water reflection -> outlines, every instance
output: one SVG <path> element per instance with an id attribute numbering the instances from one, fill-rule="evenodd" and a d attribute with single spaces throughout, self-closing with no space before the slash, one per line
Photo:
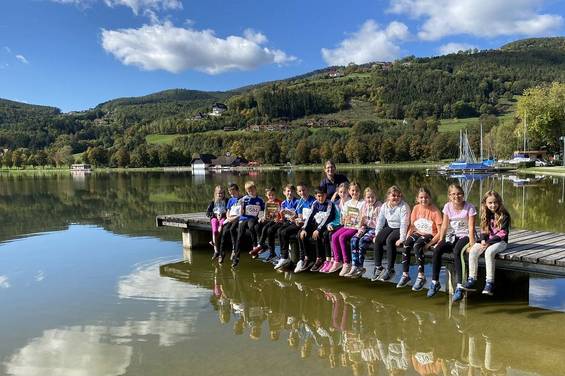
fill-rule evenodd
<path id="1" fill-rule="evenodd" d="M 266 171 L 250 176 L 246 173 L 230 173 L 194 175 L 187 172 L 100 174 L 91 174 L 78 181 L 69 175 L 41 176 L 0 175 L 0 241 L 11 239 L 27 234 L 65 229 L 72 223 L 97 225 L 118 234 L 158 236 L 169 239 L 177 239 L 176 233 L 154 228 L 154 217 L 159 214 L 204 211 L 215 185 L 233 182 L 243 185 L 244 181 L 251 178 L 257 181 L 259 187 L 281 187 L 288 182 L 296 183 L 303 181 L 313 186 L 319 183 L 321 172 L 311 171 Z M 414 202 L 415 194 L 420 185 L 429 187 L 436 203 L 440 208 L 447 199 L 446 192 L 449 183 L 462 181 L 467 188 L 469 200 L 478 206 L 482 193 L 489 189 L 495 189 L 503 194 L 507 207 L 515 220 L 514 227 L 535 230 L 565 232 L 565 222 L 554 220 L 565 216 L 565 178 L 544 179 L 533 185 L 516 187 L 508 179 L 499 174 L 485 177 L 463 176 L 446 177 L 440 176 L 426 176 L 424 171 L 393 171 L 351 170 L 346 172 L 351 180 L 358 180 L 363 187 L 369 185 L 375 188 L 378 196 L 383 196 L 388 186 L 395 184 L 402 188 L 409 202 Z"/>
<path id="2" fill-rule="evenodd" d="M 7 374 L 18 376 L 41 375 L 76 376 L 76 375 L 105 376 L 120 375 L 124 374 L 131 361 L 132 347 L 113 343 L 105 343 L 106 329 L 98 326 L 90 326 L 88 327 L 71 327 L 63 329 L 54 329 L 45 331 L 41 337 L 34 339 L 8 359 L 4 364 Z"/>
<path id="3" fill-rule="evenodd" d="M 446 300 L 431 301 L 391 288 L 373 285 L 368 282 L 348 283 L 317 275 L 298 276 L 291 274 L 277 274 L 266 268 L 245 269 L 235 272 L 227 268 L 215 267 L 213 276 L 198 270 L 209 269 L 211 265 L 201 255 L 193 254 L 193 264 L 184 261 L 163 265 L 160 270 L 162 275 L 209 289 L 210 301 L 222 325 L 230 326 L 234 335 L 247 335 L 251 340 L 286 341 L 290 352 L 296 352 L 297 359 L 318 358 L 330 368 L 349 368 L 353 375 L 393 375 L 417 373 L 421 375 L 503 375 L 526 371 L 541 375 L 557 374 L 565 353 L 562 344 L 565 332 L 562 324 L 563 315 L 535 309 L 520 302 L 487 301 L 474 304 L 469 308 L 463 304 L 449 305 Z"/>

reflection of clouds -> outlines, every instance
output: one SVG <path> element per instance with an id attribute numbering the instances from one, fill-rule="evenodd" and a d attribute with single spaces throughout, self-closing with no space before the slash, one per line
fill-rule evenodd
<path id="1" fill-rule="evenodd" d="M 38 282 L 42 282 L 45 278 L 45 275 L 43 271 L 41 270 L 39 270 L 35 276 L 34 275 L 34 279 Z"/>
<path id="2" fill-rule="evenodd" d="M 0 275 L 0 288 L 7 288 L 11 287 L 10 282 L 9 284 L 8 277 L 6 276 Z"/>
<path id="3" fill-rule="evenodd" d="M 148 320 L 134 321 L 128 321 L 123 326 L 112 329 L 112 335 L 120 337 L 122 341 L 126 341 L 133 336 L 155 335 L 159 337 L 159 346 L 170 346 L 188 337 L 194 330 L 198 312 L 208 305 L 210 292 L 206 289 L 160 276 L 158 263 L 138 266 L 132 273 L 120 279 L 118 286 L 118 296 L 122 299 L 131 299 L 164 302 L 158 306 L 163 308 L 156 312 L 152 312 Z"/>
<path id="4" fill-rule="evenodd" d="M 552 309 L 556 310 L 565 311 L 565 279 L 561 278 L 555 279 L 544 279 L 530 278 L 529 287 L 529 304 L 532 306 L 548 309 Z"/>
<path id="5" fill-rule="evenodd" d="M 4 363 L 7 374 L 14 375 L 47 375 L 70 376 L 107 376 L 124 374 L 131 361 L 132 347 L 123 345 L 106 343 L 102 343 L 104 327 L 91 326 L 93 327 L 74 327 L 63 329 L 54 329 L 45 331 L 42 337 L 34 339 L 10 358 Z"/>
<path id="6" fill-rule="evenodd" d="M 529 293 L 530 299 L 537 300 L 542 300 L 553 297 L 557 294 L 556 288 L 552 284 L 552 280 L 540 279 L 536 279 L 532 278 L 530 280 Z"/>
<path id="7" fill-rule="evenodd" d="M 120 298 L 125 299 L 154 300 L 166 302 L 173 302 L 185 306 L 189 301 L 200 300 L 204 302 L 209 295 L 209 291 L 200 287 L 168 278 L 159 276 L 159 265 L 156 263 L 149 265 L 143 265 L 138 267 L 130 274 L 121 278 L 118 287 L 118 294 Z"/>

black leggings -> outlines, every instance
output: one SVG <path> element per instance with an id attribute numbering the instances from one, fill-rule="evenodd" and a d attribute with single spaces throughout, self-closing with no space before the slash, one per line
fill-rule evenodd
<path id="1" fill-rule="evenodd" d="M 300 260 L 304 260 L 306 257 L 310 260 L 313 259 L 314 253 L 311 249 L 311 244 L 315 242 L 315 254 L 317 258 L 324 258 L 325 250 L 323 240 L 323 233 L 320 233 L 315 241 L 312 236 L 313 231 L 308 231 L 304 239 L 298 239 L 299 245 L 299 256 Z"/>
<path id="2" fill-rule="evenodd" d="M 281 258 L 289 258 L 289 250 L 290 238 L 294 235 L 298 234 L 300 227 L 294 223 L 289 223 L 284 225 L 280 228 L 278 232 L 279 236 L 279 243 L 281 250 Z"/>
<path id="3" fill-rule="evenodd" d="M 222 229 L 220 241 L 220 252 L 223 256 L 229 250 L 228 248 L 231 244 L 231 248 L 234 249 L 237 239 L 238 220 L 230 222 L 225 222 Z"/>
<path id="4" fill-rule="evenodd" d="M 462 265 L 461 254 L 464 248 L 469 242 L 469 237 L 466 236 L 461 238 L 455 237 L 454 242 L 448 242 L 443 240 L 438 243 L 434 250 L 432 258 L 432 267 L 433 271 L 432 278 L 435 281 L 439 281 L 439 276 L 442 264 L 442 255 L 445 253 L 453 253 L 456 277 L 456 281 L 458 284 L 462 283 Z"/>
<path id="5" fill-rule="evenodd" d="M 418 265 L 418 273 L 424 273 L 424 266 L 425 262 L 424 247 L 434 236 L 430 234 L 422 235 L 415 233 L 406 238 L 402 255 L 402 265 L 404 273 L 408 273 L 410 264 L 410 255 L 413 248 Z"/>
<path id="6" fill-rule="evenodd" d="M 375 267 L 381 267 L 385 244 L 387 249 L 387 254 L 388 270 L 394 270 L 394 268 L 397 252 L 396 242 L 400 237 L 400 229 L 396 227 L 396 229 L 386 226 L 378 232 L 375 238 Z"/>
<path id="7" fill-rule="evenodd" d="M 282 222 L 269 221 L 262 224 L 261 235 L 258 242 L 260 245 L 264 246 L 268 238 L 268 245 L 273 253 L 275 249 L 275 238 L 278 230 L 283 226 Z"/>
<path id="8" fill-rule="evenodd" d="M 251 233 L 252 245 L 257 244 L 257 234 L 253 229 L 257 222 L 257 218 L 250 218 L 246 220 L 239 222 L 237 233 L 237 237 L 235 249 L 235 258 L 239 258 L 241 251 L 242 243 L 247 229 L 249 229 Z"/>

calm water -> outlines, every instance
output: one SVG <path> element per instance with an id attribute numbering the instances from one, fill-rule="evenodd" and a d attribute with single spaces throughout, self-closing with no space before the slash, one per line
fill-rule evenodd
<path id="1" fill-rule="evenodd" d="M 178 231 L 154 228 L 155 214 L 203 211 L 215 184 L 242 183 L 251 177 L 227 174 L 195 176 L 186 173 L 124 174 L 95 174 L 82 179 L 69 176 L 35 177 L 0 176 L 0 375 L 218 375 L 232 373 L 286 375 L 290 374 L 335 375 L 562 375 L 565 353 L 565 279 L 546 279 L 535 276 L 512 276 L 503 283 L 511 294 L 487 299 L 475 294 L 462 304 L 450 305 L 447 293 L 430 300 L 421 293 L 395 289 L 392 284 L 375 284 L 365 280 L 352 281 L 324 275 L 274 273 L 268 264 L 244 259 L 237 272 L 209 263 L 210 249 L 183 253 Z M 481 192 L 491 188 L 502 191 L 516 228 L 565 232 L 564 178 L 547 178 L 518 187 L 511 181 L 492 176 L 481 181 L 465 181 L 471 202 L 478 203 Z M 449 180 L 442 177 L 427 177 L 421 172 L 365 171 L 348 172 L 348 176 L 383 193 L 387 186 L 398 183 L 411 201 L 419 184 L 429 186 L 441 206 Z M 251 176 L 261 187 L 301 181 L 319 182 L 320 174 L 309 172 L 292 173 L 272 172 Z"/>

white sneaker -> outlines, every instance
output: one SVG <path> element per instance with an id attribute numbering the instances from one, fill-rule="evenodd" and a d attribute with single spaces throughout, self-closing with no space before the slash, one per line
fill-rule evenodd
<path id="1" fill-rule="evenodd" d="M 339 276 L 344 276 L 349 272 L 351 268 L 351 264 L 345 263 L 344 263 L 341 270 L 339 274 Z"/>
<path id="2" fill-rule="evenodd" d="M 275 266 L 274 269 L 277 270 L 281 269 L 289 265 L 291 261 L 287 258 L 281 258 Z"/>
<path id="3" fill-rule="evenodd" d="M 356 273 L 357 269 L 358 268 L 354 265 L 352 265 L 350 269 L 344 276 L 347 277 L 351 277 Z"/>
<path id="4" fill-rule="evenodd" d="M 299 273 L 303 271 L 304 270 L 305 262 L 306 261 L 300 260 L 299 260 L 294 270 L 294 273 Z"/>

